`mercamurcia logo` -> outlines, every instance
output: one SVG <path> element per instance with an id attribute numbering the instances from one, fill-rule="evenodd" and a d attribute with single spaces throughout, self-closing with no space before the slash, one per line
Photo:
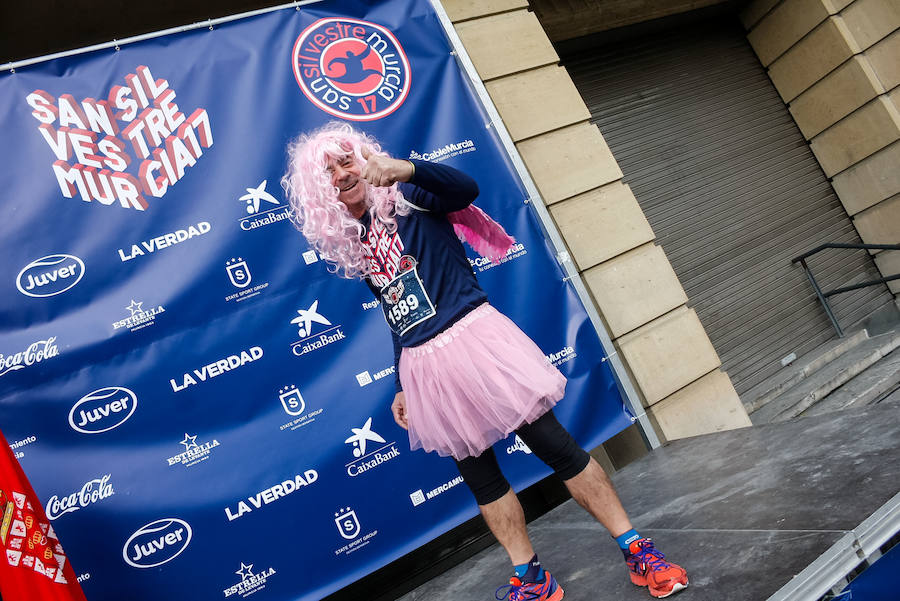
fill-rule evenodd
<path id="1" fill-rule="evenodd" d="M 84 262 L 80 258 L 66 254 L 56 254 L 46 256 L 31 262 L 22 269 L 17 276 L 16 285 L 18 289 L 22 294 L 32 297 L 51 297 L 62 293 L 74 287 L 83 277 L 85 270 Z"/>
<path id="2" fill-rule="evenodd" d="M 129 419 L 136 409 L 137 398 L 134 392 L 124 387 L 105 387 L 92 392 L 79 399 L 71 409 L 68 417 L 70 426 L 78 432 L 86 434 L 97 434 L 111 430 L 119 426 Z"/>
<path id="3" fill-rule="evenodd" d="M 410 86 L 410 68 L 405 52 L 394 35 L 384 27 L 362 20 L 347 18 L 325 18 L 315 22 L 305 29 L 296 40 L 292 55 L 293 70 L 299 86 L 308 99 L 324 111 L 339 118 L 356 121 L 370 121 L 379 119 L 393 113 L 406 99 Z"/>
<path id="4" fill-rule="evenodd" d="M 186 549 L 192 539 L 192 531 L 189 523 L 177 518 L 163 518 L 150 523 L 142 527 L 127 540 L 123 548 L 123 558 L 128 565 L 137 568 L 152 568 L 166 563 L 174 559 Z"/>

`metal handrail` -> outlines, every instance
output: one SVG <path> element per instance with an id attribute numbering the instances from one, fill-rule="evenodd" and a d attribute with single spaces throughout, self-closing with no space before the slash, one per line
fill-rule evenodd
<path id="1" fill-rule="evenodd" d="M 822 291 L 814 277 L 811 270 L 807 264 L 806 259 L 819 252 L 828 249 L 900 250 L 900 244 L 859 244 L 837 243 L 825 243 L 793 259 L 792 264 L 799 262 L 804 269 L 809 280 L 815 291 L 818 298 L 837 333 L 839 338 L 843 338 L 844 334 L 828 302 L 827 298 L 834 295 L 874 285 L 882 284 L 891 281 L 900 280 L 900 274 L 893 275 L 849 286 L 842 287 L 826 292 Z"/>

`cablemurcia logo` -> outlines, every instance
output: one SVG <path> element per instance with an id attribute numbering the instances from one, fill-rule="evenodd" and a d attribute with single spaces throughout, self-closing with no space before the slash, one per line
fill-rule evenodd
<path id="1" fill-rule="evenodd" d="M 389 115 L 402 105 L 408 94 L 410 86 L 410 68 L 405 52 L 394 35 L 384 27 L 366 21 L 348 18 L 325 18 L 314 22 L 301 33 L 295 42 L 292 55 L 292 66 L 298 85 L 310 101 L 324 111 L 339 118 L 356 121 L 373 121 Z"/>

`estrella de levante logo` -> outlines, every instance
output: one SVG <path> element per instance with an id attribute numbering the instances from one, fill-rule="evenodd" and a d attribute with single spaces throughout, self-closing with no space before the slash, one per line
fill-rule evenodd
<path id="1" fill-rule="evenodd" d="M 406 54 L 395 36 L 383 26 L 362 20 L 347 18 L 322 18 L 309 26 L 297 37 L 292 54 L 293 71 L 299 86 L 307 98 L 319 108 L 336 117 L 356 121 L 370 121 L 382 118 L 394 112 L 406 99 L 410 86 L 410 68 Z"/>

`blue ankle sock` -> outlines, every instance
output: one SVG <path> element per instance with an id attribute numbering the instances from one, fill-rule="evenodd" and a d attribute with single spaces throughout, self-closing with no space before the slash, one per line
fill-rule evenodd
<path id="1" fill-rule="evenodd" d="M 526 582 L 539 583 L 544 581 L 544 571 L 536 553 L 528 563 L 517 565 L 514 566 L 515 574 L 522 582 Z"/>
<path id="2" fill-rule="evenodd" d="M 634 529 L 631 529 L 616 538 L 615 539 L 623 553 L 629 554 L 629 545 L 636 540 L 642 538 L 640 534 Z"/>

